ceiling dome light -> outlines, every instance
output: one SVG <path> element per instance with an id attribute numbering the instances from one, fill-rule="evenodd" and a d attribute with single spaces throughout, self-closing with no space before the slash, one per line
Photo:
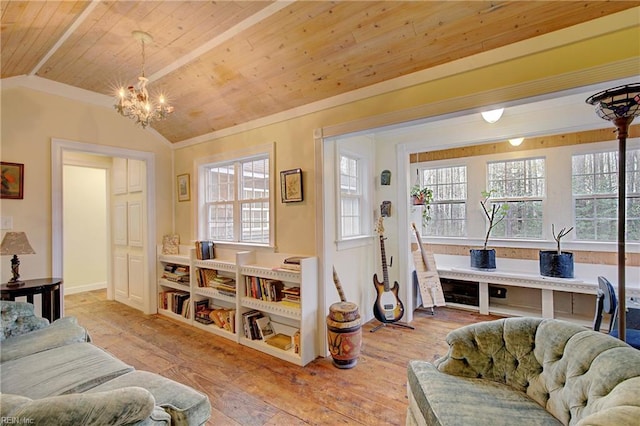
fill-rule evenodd
<path id="1" fill-rule="evenodd" d="M 524 139 L 523 137 L 521 137 L 517 138 L 509 139 L 509 142 L 513 147 L 521 145 Z"/>
<path id="2" fill-rule="evenodd" d="M 501 117 L 504 111 L 504 108 L 500 108 L 494 110 L 481 112 L 481 114 L 483 118 L 486 122 L 491 123 L 491 124 L 497 122 Z"/>

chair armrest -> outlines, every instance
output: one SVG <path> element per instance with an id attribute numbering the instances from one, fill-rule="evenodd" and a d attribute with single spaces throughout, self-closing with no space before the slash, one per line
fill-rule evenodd
<path id="1" fill-rule="evenodd" d="M 31 424 L 83 425 L 127 425 L 145 421 L 152 414 L 158 415 L 158 410 L 155 410 L 155 399 L 148 390 L 138 387 L 126 387 L 128 388 L 92 393 L 84 393 L 55 396 L 34 400 L 22 396 L 7 394 L 0 395 L 0 407 L 2 418 L 17 419 L 28 419 Z M 154 421 L 166 421 L 169 425 L 170 417 L 166 412 L 162 419 L 154 419 Z"/>
<path id="2" fill-rule="evenodd" d="M 539 325 L 543 320 L 538 318 L 508 318 L 499 320 L 483 322 L 469 325 L 450 332 L 447 336 L 446 340 L 449 345 L 449 352 L 434 363 L 439 370 L 446 373 L 459 376 L 475 378 L 484 378 L 508 384 L 523 391 L 527 384 L 527 378 L 533 374 L 538 375 L 542 368 L 533 354 L 536 332 Z"/>
<path id="3" fill-rule="evenodd" d="M 0 315 L 1 319 L 0 336 L 0 341 L 10 337 L 14 337 L 36 330 L 46 327 L 50 323 L 47 319 L 35 316 L 33 304 L 24 302 L 6 301 L 0 301 Z"/>

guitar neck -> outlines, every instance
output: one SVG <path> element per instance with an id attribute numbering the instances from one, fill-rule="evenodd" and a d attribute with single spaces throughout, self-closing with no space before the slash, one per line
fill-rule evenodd
<path id="1" fill-rule="evenodd" d="M 383 274 L 383 280 L 385 292 L 390 291 L 390 286 L 389 281 L 387 264 L 386 257 L 384 242 L 384 236 L 380 234 L 380 243 L 381 255 Z"/>

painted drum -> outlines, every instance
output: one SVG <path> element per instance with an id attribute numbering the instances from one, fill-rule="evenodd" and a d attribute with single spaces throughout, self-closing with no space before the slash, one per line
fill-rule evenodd
<path id="1" fill-rule="evenodd" d="M 357 305 L 350 302 L 339 302 L 331 305 L 329 315 L 327 318 L 328 341 L 329 349 L 333 359 L 333 363 L 337 368 L 346 369 L 353 368 L 357 363 L 360 352 L 362 338 L 361 321 Z"/>

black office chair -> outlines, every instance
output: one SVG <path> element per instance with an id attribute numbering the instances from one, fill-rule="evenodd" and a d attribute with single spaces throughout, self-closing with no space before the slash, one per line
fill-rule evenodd
<path id="1" fill-rule="evenodd" d="M 598 281 L 599 287 L 596 300 L 596 312 L 593 325 L 594 331 L 600 331 L 603 315 L 604 312 L 612 316 L 607 333 L 614 337 L 618 338 L 618 328 L 617 324 L 618 318 L 618 306 L 615 291 L 611 283 L 605 277 L 599 276 Z M 627 306 L 626 313 L 627 326 L 626 331 L 626 343 L 635 348 L 640 349 L 640 309 Z"/>

